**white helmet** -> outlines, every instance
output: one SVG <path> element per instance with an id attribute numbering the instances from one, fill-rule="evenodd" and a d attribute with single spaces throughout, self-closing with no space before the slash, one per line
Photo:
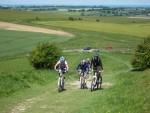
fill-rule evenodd
<path id="1" fill-rule="evenodd" d="M 61 56 L 60 59 L 61 62 L 65 61 L 65 57 L 63 56 Z"/>

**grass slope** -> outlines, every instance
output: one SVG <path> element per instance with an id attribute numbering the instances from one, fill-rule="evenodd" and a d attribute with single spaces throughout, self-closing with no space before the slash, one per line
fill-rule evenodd
<path id="1" fill-rule="evenodd" d="M 79 113 L 149 113 L 150 109 L 150 87 L 149 83 L 150 79 L 150 69 L 143 72 L 133 72 L 129 70 L 131 69 L 130 60 L 133 55 L 121 52 L 101 52 L 104 68 L 103 81 L 104 79 L 103 89 L 91 93 L 89 90 L 81 90 L 74 86 L 70 85 L 69 83 L 78 79 L 75 69 L 80 60 L 84 58 L 91 57 L 92 53 L 64 53 L 64 55 L 67 59 L 70 67 L 70 70 L 66 78 L 66 86 L 67 90 L 61 93 L 57 93 L 57 73 L 49 70 L 34 70 L 30 65 L 23 53 L 28 53 L 38 42 L 49 41 L 56 42 L 60 48 L 82 48 L 86 46 L 90 46 L 98 48 L 104 48 L 110 46 L 114 48 L 129 48 L 133 50 L 137 44 L 141 42 L 143 37 L 149 34 L 148 32 L 149 28 L 149 21 L 141 21 L 137 20 L 137 23 L 132 23 L 133 19 L 129 19 L 122 17 L 101 17 L 101 18 L 100 23 L 96 23 L 95 19 L 100 17 L 84 17 L 84 22 L 77 21 L 73 22 L 67 21 L 68 15 L 78 16 L 78 14 L 68 14 L 65 12 L 28 12 L 4 10 L 0 10 L 0 20 L 34 25 L 41 26 L 63 29 L 70 31 L 77 36 L 75 38 L 69 39 L 54 36 L 37 33 L 30 33 L 4 30 L 0 30 L 0 69 L 0 113 L 20 112 L 31 113 Z M 36 16 L 40 17 L 40 21 L 36 21 Z M 18 55 L 23 54 L 23 56 L 17 57 Z M 37 22 L 43 22 L 38 25 Z M 139 25 L 143 28 L 141 31 Z M 10 56 L 15 58 L 7 58 Z"/>
<path id="2" fill-rule="evenodd" d="M 68 84 L 66 86 L 67 90 L 61 93 L 57 93 L 57 87 L 56 89 L 57 79 L 57 74 L 52 72 L 46 71 L 40 71 L 36 73 L 38 75 L 42 75 L 45 79 L 45 75 L 49 76 L 46 81 L 49 81 L 48 85 L 40 86 L 32 85 L 30 89 L 23 90 L 24 94 L 17 92 L 5 99 L 0 100 L 0 108 L 3 113 L 9 112 L 13 109 L 14 111 L 15 106 L 25 106 L 25 113 L 41 113 L 45 112 L 50 113 L 60 113 L 58 112 L 67 113 L 77 113 L 75 112 L 82 113 L 100 113 L 98 112 L 108 113 L 106 112 L 114 113 L 118 112 L 123 113 L 148 113 L 149 109 L 149 95 L 150 93 L 148 89 L 150 88 L 149 83 L 149 77 L 150 71 L 148 70 L 144 72 L 136 73 L 138 72 L 130 72 L 130 66 L 128 61 L 131 55 L 122 54 L 118 53 L 117 54 L 111 53 L 102 53 L 102 57 L 104 64 L 105 71 L 103 75 L 104 83 L 109 83 L 113 85 L 111 86 L 103 85 L 104 90 L 99 90 L 92 93 L 88 90 L 79 90 L 76 86 L 72 86 Z M 67 74 L 66 81 L 69 82 L 73 80 L 77 80 L 77 76 L 74 70 L 76 63 L 86 56 L 90 57 L 92 55 L 90 54 L 69 53 L 65 55 L 70 63 L 71 71 Z M 12 98 L 21 98 L 21 100 L 9 99 Z M 26 100 L 31 98 L 32 102 L 31 103 Z M 26 91 L 31 91 L 28 95 Z M 7 105 L 9 106 L 4 106 Z"/>
<path id="3" fill-rule="evenodd" d="M 97 22 L 81 21 L 36 21 L 33 23 L 40 24 L 54 26 L 59 27 L 72 28 L 80 30 L 95 31 L 110 33 L 122 34 L 127 35 L 143 37 L 150 35 L 149 31 L 146 29 L 150 29 L 150 23 L 148 24 L 123 24 L 109 23 Z"/>
<path id="4" fill-rule="evenodd" d="M 67 37 L 57 36 L 45 34 L 39 33 L 23 32 L 17 31 L 1 30 L 0 31 L 0 57 L 11 56 L 18 54 L 26 53 L 32 50 L 35 46 L 36 45 L 41 42 L 45 42 L 58 43 L 69 40 L 71 38 Z"/>

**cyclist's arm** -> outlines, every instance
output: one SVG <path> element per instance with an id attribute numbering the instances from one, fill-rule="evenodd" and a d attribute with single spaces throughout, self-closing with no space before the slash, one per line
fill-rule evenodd
<path id="1" fill-rule="evenodd" d="M 67 72 L 69 69 L 69 67 L 67 61 L 65 61 L 66 69 Z"/>
<path id="2" fill-rule="evenodd" d="M 103 70 L 103 66 L 101 58 L 99 59 L 100 61 L 100 65 L 102 70 Z"/>
<path id="3" fill-rule="evenodd" d="M 59 61 L 55 64 L 54 69 L 57 70 L 57 67 L 60 63 L 60 61 Z"/>
<path id="4" fill-rule="evenodd" d="M 81 70 L 81 65 L 79 64 L 76 69 L 78 71 L 80 68 Z"/>

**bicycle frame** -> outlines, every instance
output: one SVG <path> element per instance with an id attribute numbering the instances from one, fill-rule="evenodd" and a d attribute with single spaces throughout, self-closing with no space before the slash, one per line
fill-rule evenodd
<path id="1" fill-rule="evenodd" d="M 81 72 L 80 75 L 80 88 L 83 89 L 85 88 L 85 78 L 86 80 L 85 76 L 85 72 Z"/>
<path id="2" fill-rule="evenodd" d="M 59 92 L 63 90 L 64 88 L 64 75 L 62 71 L 63 70 L 58 70 L 59 74 L 58 81 L 58 90 Z"/>
<path id="3" fill-rule="evenodd" d="M 99 88 L 99 85 L 101 89 L 102 79 L 101 72 L 103 71 L 97 71 L 99 72 L 95 72 L 93 78 L 92 77 L 91 87 L 91 91 L 92 91 Z M 98 78 L 98 74 L 99 76 L 99 81 Z"/>

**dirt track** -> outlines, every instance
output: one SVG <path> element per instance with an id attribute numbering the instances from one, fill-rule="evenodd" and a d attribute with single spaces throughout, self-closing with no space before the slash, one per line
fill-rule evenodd
<path id="1" fill-rule="evenodd" d="M 11 30 L 19 31 L 34 32 L 44 33 L 48 34 L 52 34 L 62 36 L 67 36 L 72 37 L 73 35 L 73 34 L 62 31 L 60 31 L 49 29 L 44 28 L 36 27 L 25 25 L 16 24 L 5 22 L 0 22 L 0 29 Z"/>

